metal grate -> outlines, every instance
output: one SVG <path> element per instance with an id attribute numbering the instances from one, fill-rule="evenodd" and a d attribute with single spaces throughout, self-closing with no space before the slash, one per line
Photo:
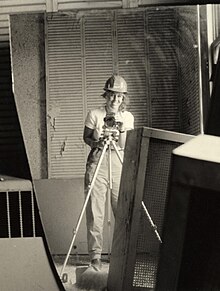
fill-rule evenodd
<path id="1" fill-rule="evenodd" d="M 156 225 L 159 233 L 161 236 L 164 216 L 166 198 L 169 176 L 169 172 L 172 150 L 181 144 L 177 142 L 153 139 L 153 137 L 150 142 L 147 165 L 145 189 L 143 199 L 146 206 L 153 221 Z M 159 248 L 160 244 L 143 210 L 142 211 L 139 226 L 139 234 L 137 239 L 136 258 L 134 275 L 133 280 L 133 286 L 138 287 L 155 288 L 157 268 L 159 257 Z"/>
<path id="2" fill-rule="evenodd" d="M 150 89 L 149 87 L 151 101 L 152 113 L 152 127 L 164 129 L 178 132 L 180 122 L 179 118 L 178 95 L 178 68 L 181 64 L 177 63 L 178 39 L 177 18 L 175 9 L 159 8 L 161 9 L 150 9 L 146 11 L 147 15 L 147 25 L 146 23 L 148 39 L 147 43 L 149 58 L 149 77 Z"/>
<path id="3" fill-rule="evenodd" d="M 1 177 L 2 181 L 0 183 L 0 238 L 25 237 L 36 237 L 35 218 L 35 210 L 34 197 L 31 182 L 27 180 L 17 179 L 11 178 L 5 178 Z"/>
<path id="4" fill-rule="evenodd" d="M 83 122 L 84 117 L 82 97 L 82 61 L 81 57 L 82 53 L 81 46 L 80 21 L 75 17 L 56 15 L 49 14 L 47 20 L 47 50 L 48 57 L 47 61 L 48 79 L 48 110 L 50 137 L 49 159 L 50 169 L 50 176 L 54 178 L 61 177 L 69 177 L 83 175 L 84 171 L 85 158 L 84 153 L 84 144 L 82 140 Z"/>
<path id="5" fill-rule="evenodd" d="M 133 286 L 137 287 L 148 288 L 154 288 L 155 286 L 156 275 L 157 267 L 157 263 L 156 265 L 157 260 L 156 257 L 149 254 L 140 254 L 136 256 L 136 262 L 134 271 Z"/>

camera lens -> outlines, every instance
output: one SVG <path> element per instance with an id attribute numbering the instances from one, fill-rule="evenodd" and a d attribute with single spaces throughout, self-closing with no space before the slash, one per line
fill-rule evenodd
<path id="1" fill-rule="evenodd" d="M 112 127 L 116 125 L 115 118 L 114 116 L 106 116 L 104 119 L 104 121 L 107 127 Z"/>

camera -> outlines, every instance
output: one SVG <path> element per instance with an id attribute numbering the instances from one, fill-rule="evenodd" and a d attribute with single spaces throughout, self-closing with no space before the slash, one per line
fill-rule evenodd
<path id="1" fill-rule="evenodd" d="M 107 114 L 104 119 L 104 125 L 108 128 L 112 128 L 116 126 L 117 126 L 116 119 L 115 121 L 115 116 L 112 114 Z"/>
<path id="2" fill-rule="evenodd" d="M 118 139 L 119 134 L 119 130 L 121 123 L 122 122 L 116 121 L 115 114 L 113 113 L 108 113 L 104 118 L 104 122 L 103 131 L 101 135 L 103 139 L 111 137 L 115 140 L 117 141 Z"/>
<path id="3" fill-rule="evenodd" d="M 113 128 L 118 129 L 118 128 L 121 124 L 121 122 L 117 121 L 116 122 L 115 115 L 114 113 L 110 113 L 112 114 L 107 114 L 104 119 L 104 124 L 105 128 L 109 128 L 109 129 Z"/>

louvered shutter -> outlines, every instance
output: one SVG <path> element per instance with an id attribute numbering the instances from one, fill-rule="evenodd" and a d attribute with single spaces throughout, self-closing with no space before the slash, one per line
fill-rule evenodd
<path id="1" fill-rule="evenodd" d="M 49 93 L 48 102 L 49 139 L 49 153 L 50 177 L 56 178 L 59 177 L 75 177 L 83 175 L 85 162 L 84 144 L 82 137 L 84 117 L 83 87 L 82 57 L 81 30 L 80 23 L 76 17 L 65 15 L 50 15 L 47 20 L 48 54 L 48 95 Z"/>
<path id="2" fill-rule="evenodd" d="M 50 176 L 54 178 L 63 177 L 78 177 L 84 175 L 87 154 L 86 147 L 82 139 L 85 118 L 88 110 L 100 106 L 105 101 L 101 96 L 106 79 L 113 73 L 112 58 L 112 31 L 111 24 L 112 14 L 108 12 L 105 14 L 81 14 L 79 18 L 77 14 L 65 15 L 59 15 L 48 17 L 47 25 L 48 27 L 48 88 L 48 107 L 49 133 L 50 142 L 49 146 Z"/>
<path id="3" fill-rule="evenodd" d="M 133 114 L 135 118 L 135 127 L 146 126 L 150 126 L 149 104 L 148 91 L 147 87 L 146 64 L 145 35 L 145 15 L 144 11 L 124 12 L 119 10 L 116 14 L 117 24 L 116 23 L 117 31 L 118 62 L 119 73 L 124 76 L 128 84 L 128 93 L 130 100 L 130 105 L 129 109 Z"/>
<path id="4" fill-rule="evenodd" d="M 144 25 L 145 17 L 143 12 L 124 12 L 120 11 L 107 11 L 100 13 L 87 15 L 85 19 L 85 53 L 86 57 L 85 64 L 86 86 L 87 90 L 87 105 L 88 109 L 98 107 L 103 102 L 99 95 L 103 93 L 103 89 L 106 79 L 114 72 L 121 74 L 127 80 L 130 99 L 130 109 L 135 117 L 135 126 L 139 126 L 148 125 L 148 109 L 147 102 L 145 62 L 146 62 L 144 34 Z"/>
<path id="5" fill-rule="evenodd" d="M 84 32 L 85 54 L 84 74 L 85 78 L 86 86 L 86 102 L 87 110 L 94 108 L 100 107 L 105 102 L 104 98 L 100 95 L 104 92 L 103 89 L 107 78 L 110 77 L 113 71 L 112 31 L 112 13 L 108 11 L 103 11 L 103 13 L 94 13 L 86 15 L 84 19 Z"/>

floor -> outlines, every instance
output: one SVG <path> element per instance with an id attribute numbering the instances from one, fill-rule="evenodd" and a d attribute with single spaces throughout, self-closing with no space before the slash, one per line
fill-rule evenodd
<path id="1" fill-rule="evenodd" d="M 63 285 L 66 291 L 100 291 L 107 290 L 107 283 L 109 267 L 109 260 L 107 255 L 102 257 L 102 270 L 100 271 L 95 270 L 90 266 L 89 268 L 89 258 L 87 255 L 81 256 L 72 255 L 69 258 L 66 266 L 62 273 L 67 278 L 61 277 Z M 158 257 L 152 256 L 150 254 L 142 255 L 136 257 L 136 262 L 134 272 L 134 279 L 133 283 L 134 288 L 142 288 L 145 290 L 153 291 L 155 287 L 156 277 L 156 271 L 157 261 Z M 59 275 L 60 276 L 63 265 L 65 260 L 65 256 L 53 256 L 54 262 Z M 66 279 L 66 282 L 62 279 Z"/>
<path id="2" fill-rule="evenodd" d="M 96 291 L 101 291 L 107 289 L 107 281 L 109 265 L 109 261 L 107 256 L 102 256 L 102 270 L 98 271 L 89 266 L 89 260 L 88 256 L 77 256 L 73 255 L 75 256 L 70 256 L 64 269 L 62 273 L 62 278 L 63 285 L 66 291 Z M 65 260 L 65 256 L 52 256 L 59 276 L 61 275 L 61 271 Z"/>

